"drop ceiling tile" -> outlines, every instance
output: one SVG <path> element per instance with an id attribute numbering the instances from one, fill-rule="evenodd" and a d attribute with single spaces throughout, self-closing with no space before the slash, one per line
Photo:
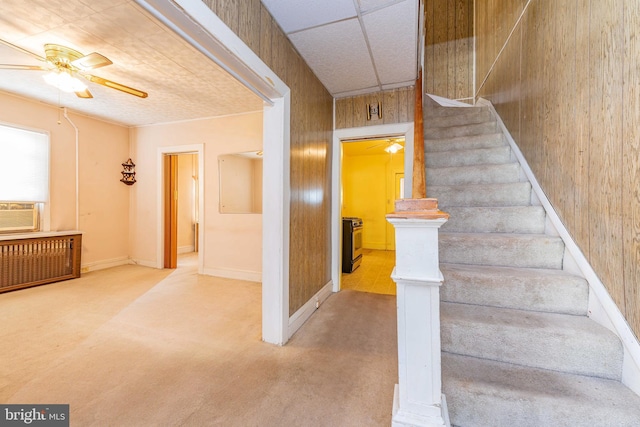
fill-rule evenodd
<path id="1" fill-rule="evenodd" d="M 358 19 L 348 20 L 291 34 L 290 38 L 298 51 L 313 70 L 317 76 L 331 93 L 376 86 L 377 82 L 365 40 Z"/>
<path id="2" fill-rule="evenodd" d="M 404 0 L 358 0 L 359 7 L 362 12 L 365 13 L 369 11 L 391 5 L 398 2 Z"/>
<path id="3" fill-rule="evenodd" d="M 355 17 L 356 11 L 353 0 L 335 0 L 329 1 L 307 0 L 263 0 L 262 2 L 285 32 L 288 33 L 337 21 Z"/>
<path id="4" fill-rule="evenodd" d="M 363 20 L 372 51 L 374 62 L 382 85 L 390 85 L 395 83 L 415 80 L 417 64 L 417 2 L 407 0 L 363 16 Z"/>

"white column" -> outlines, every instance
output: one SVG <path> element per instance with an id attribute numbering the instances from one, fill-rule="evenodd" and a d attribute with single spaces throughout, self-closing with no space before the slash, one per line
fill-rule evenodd
<path id="1" fill-rule="evenodd" d="M 443 277 L 439 269 L 438 246 L 438 228 L 447 221 L 448 215 L 438 210 L 436 201 L 435 209 L 419 211 L 412 210 L 403 212 L 396 207 L 396 212 L 387 216 L 388 221 L 394 225 L 396 236 L 396 265 L 392 275 L 397 287 L 398 341 L 399 384 L 395 386 L 392 426 L 450 426 L 445 398 L 442 392 L 441 369 L 440 310 L 439 292 Z"/>

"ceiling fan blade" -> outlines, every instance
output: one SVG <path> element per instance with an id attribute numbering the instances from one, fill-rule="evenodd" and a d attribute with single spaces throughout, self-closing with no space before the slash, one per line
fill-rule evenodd
<path id="1" fill-rule="evenodd" d="M 46 62 L 46 58 L 43 57 L 23 48 L 13 44 L 7 41 L 0 39 L 0 44 L 3 44 L 9 47 L 14 49 L 31 56 L 40 61 L 45 62 Z"/>
<path id="2" fill-rule="evenodd" d="M 45 67 L 33 65 L 24 65 L 4 64 L 0 64 L 0 69 L 19 70 L 32 70 L 47 71 L 50 69 Z"/>
<path id="3" fill-rule="evenodd" d="M 87 74 L 82 74 L 86 79 L 92 82 L 114 89 L 136 96 L 141 98 L 145 98 L 149 95 L 146 92 L 115 82 L 96 76 L 91 75 Z"/>
<path id="4" fill-rule="evenodd" d="M 88 89 L 86 89 L 80 92 L 75 92 L 76 96 L 80 98 L 86 99 L 93 98 L 92 94 L 90 93 Z"/>
<path id="5" fill-rule="evenodd" d="M 71 62 L 71 65 L 85 71 L 94 69 L 113 64 L 112 61 L 97 52 L 94 52 L 89 54 L 75 60 Z"/>

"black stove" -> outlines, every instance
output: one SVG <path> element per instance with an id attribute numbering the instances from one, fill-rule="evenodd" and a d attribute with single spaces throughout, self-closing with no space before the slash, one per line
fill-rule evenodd
<path id="1" fill-rule="evenodd" d="M 343 273 L 350 273 L 356 270 L 362 261 L 362 239 L 363 219 L 356 217 L 342 217 L 342 269 Z"/>

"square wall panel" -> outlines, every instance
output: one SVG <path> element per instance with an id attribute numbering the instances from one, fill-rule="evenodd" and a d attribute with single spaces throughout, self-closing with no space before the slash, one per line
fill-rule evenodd
<path id="1" fill-rule="evenodd" d="M 359 22 L 356 18 L 328 25 L 294 33 L 289 36 L 295 47 L 325 86 L 331 93 L 335 93 L 372 87 L 378 84 L 369 53 Z"/>
<path id="2" fill-rule="evenodd" d="M 357 16 L 353 0 L 333 0 L 329 1 L 317 0 L 263 0 L 262 2 L 283 30 L 287 33 L 295 32 L 300 30 L 354 17 Z"/>
<path id="3" fill-rule="evenodd" d="M 359 7 L 362 13 L 366 13 L 369 11 L 379 8 L 389 6 L 395 3 L 398 3 L 399 0 L 358 0 Z"/>
<path id="4" fill-rule="evenodd" d="M 417 73 L 417 2 L 406 0 L 363 16 L 364 25 L 369 39 L 374 62 L 382 85 L 386 85 L 415 80 Z"/>

